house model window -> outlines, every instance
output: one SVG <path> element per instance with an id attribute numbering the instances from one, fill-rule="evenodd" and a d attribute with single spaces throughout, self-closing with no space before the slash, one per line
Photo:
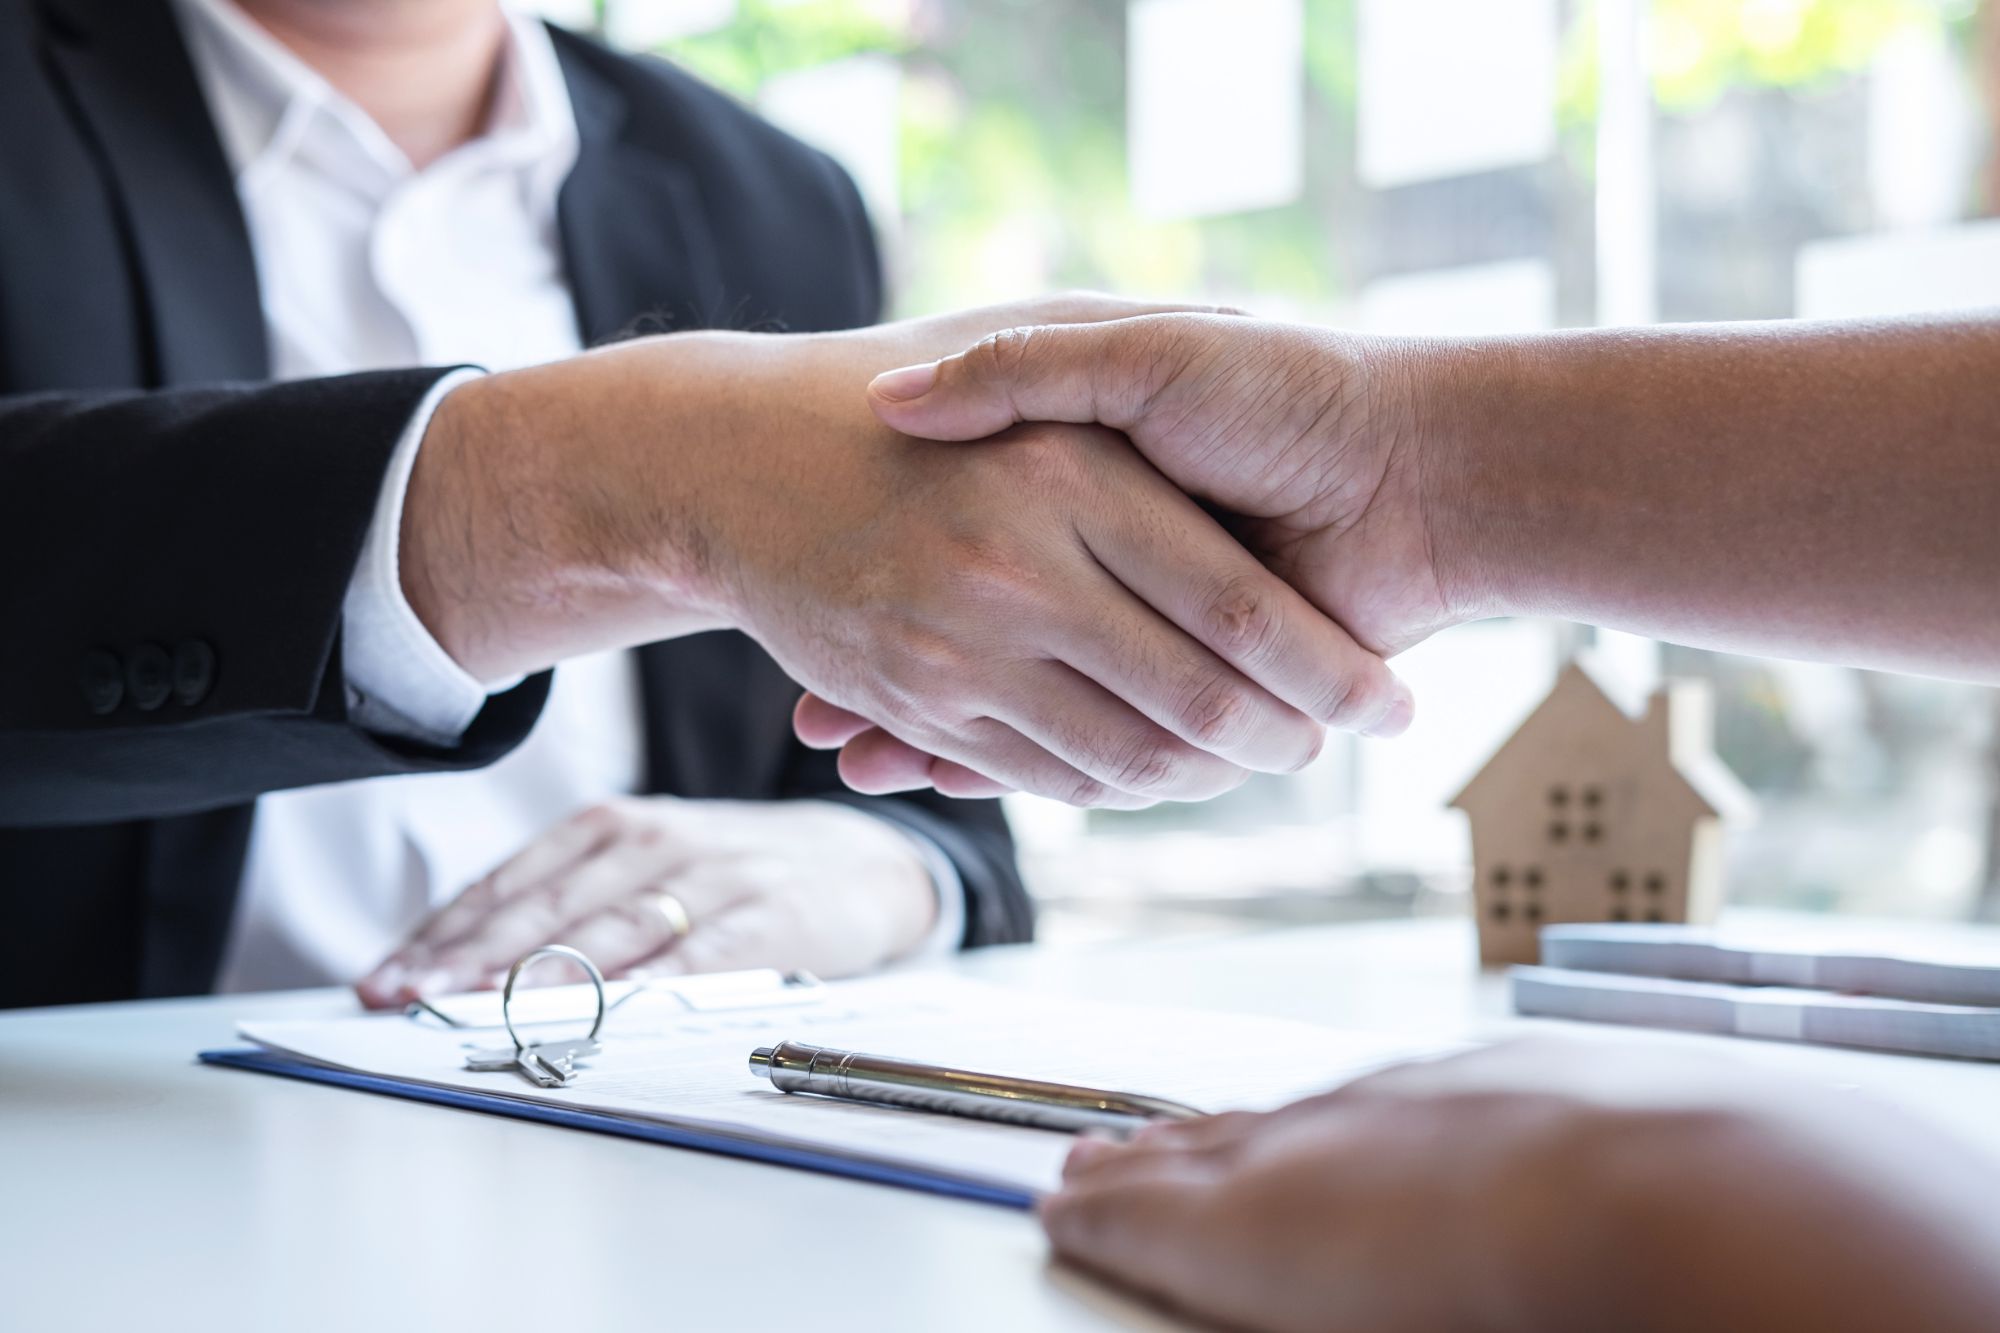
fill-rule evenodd
<path id="1" fill-rule="evenodd" d="M 1699 681 L 1675 681 L 1654 694 L 1638 720 L 1621 709 L 1584 665 L 1573 662 L 1563 670 L 1549 695 L 1449 804 L 1470 816 L 1475 874 L 1473 893 L 1482 961 L 1490 964 L 1538 962 L 1540 926 L 1568 922 L 1705 922 L 1713 920 L 1723 897 L 1723 826 L 1751 814 L 1751 798 L 1713 753 L 1712 706 L 1706 685 Z"/>

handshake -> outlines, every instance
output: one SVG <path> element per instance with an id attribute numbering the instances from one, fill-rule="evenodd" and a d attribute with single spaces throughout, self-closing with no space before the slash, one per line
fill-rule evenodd
<path id="1" fill-rule="evenodd" d="M 462 666 L 489 682 L 595 649 L 723 625 L 749 632 L 808 690 L 795 722 L 808 744 L 843 747 L 842 775 L 868 793 L 932 786 L 954 796 L 1024 790 L 1081 805 L 1121 807 L 1216 796 L 1255 772 L 1295 771 L 1319 754 L 1327 726 L 1391 735 L 1409 725 L 1413 701 L 1381 659 L 1445 620 L 1414 471 L 1397 460 L 1380 367 L 1330 336 L 1260 328 L 1241 318 L 1075 296 L 831 335 L 685 334 L 623 343 L 564 363 L 468 382 L 445 399 L 420 452 L 402 530 L 402 577 L 413 607 Z"/>
<path id="2" fill-rule="evenodd" d="M 589 652 L 723 626 L 750 633 L 808 690 L 794 721 L 807 744 L 840 749 L 843 778 L 866 793 L 931 787 L 961 797 L 1022 790 L 1081 805 L 1123 808 L 1216 796 L 1256 772 L 1293 772 L 1318 755 L 1329 727 L 1388 737 L 1409 726 L 1415 702 L 1384 660 L 1441 628 L 1483 615 L 1550 614 L 1700 643 L 1987 679 L 2000 675 L 2000 625 L 1991 598 L 1995 323 L 1981 318 L 1859 325 L 1745 325 L 1457 341 L 1378 339 L 1218 312 L 1072 296 L 830 335 L 683 334 L 621 343 L 571 360 L 471 381 L 449 393 L 425 437 L 403 511 L 401 577 L 412 607 L 459 664 L 489 683 Z M 1882 446 L 1898 446 L 1894 487 L 1882 486 Z"/>

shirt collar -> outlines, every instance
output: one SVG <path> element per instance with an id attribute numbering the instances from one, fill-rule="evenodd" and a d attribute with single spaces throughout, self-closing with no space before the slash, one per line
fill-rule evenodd
<path id="1" fill-rule="evenodd" d="M 264 180 L 291 163 L 301 162 L 359 191 L 379 197 L 415 174 L 407 158 L 366 114 L 230 0 L 175 0 L 192 58 L 223 147 L 243 193 L 254 193 Z M 578 153 L 578 132 L 569 93 L 550 36 L 539 20 L 507 9 L 507 40 L 488 125 L 479 137 L 445 155 L 425 171 L 499 169 L 519 172 L 535 208 L 548 212 Z"/>

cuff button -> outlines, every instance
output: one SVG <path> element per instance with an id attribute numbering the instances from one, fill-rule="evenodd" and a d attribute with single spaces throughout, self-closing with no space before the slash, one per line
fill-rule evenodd
<path id="1" fill-rule="evenodd" d="M 166 701 L 172 690 L 173 664 L 165 649 L 156 644 L 145 643 L 133 650 L 126 664 L 126 688 L 134 704 L 143 711 L 157 710 Z"/>
<path id="2" fill-rule="evenodd" d="M 172 665 L 172 694 L 180 705 L 192 707 L 202 702 L 212 690 L 215 677 L 216 655 L 210 644 L 200 640 L 188 640 L 175 644 Z"/>
<path id="3" fill-rule="evenodd" d="M 125 689 L 122 665 L 116 655 L 107 650 L 95 649 L 85 653 L 80 663 L 79 680 L 84 700 L 91 713 L 101 716 L 115 712 L 124 699 Z"/>

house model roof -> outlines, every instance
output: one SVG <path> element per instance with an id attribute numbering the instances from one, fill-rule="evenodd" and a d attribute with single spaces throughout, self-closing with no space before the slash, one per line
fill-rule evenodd
<path id="1" fill-rule="evenodd" d="M 1580 768 L 1601 772 L 1629 772 L 1650 786 L 1646 803 L 1657 813 L 1737 821 L 1754 813 L 1755 801 L 1713 752 L 1712 706 L 1706 684 L 1698 681 L 1673 681 L 1650 696 L 1645 714 L 1636 719 L 1619 706 L 1591 669 L 1580 659 L 1565 666 L 1549 694 L 1448 804 L 1476 816 L 1484 806 L 1498 806 L 1522 785 L 1565 780 Z"/>

